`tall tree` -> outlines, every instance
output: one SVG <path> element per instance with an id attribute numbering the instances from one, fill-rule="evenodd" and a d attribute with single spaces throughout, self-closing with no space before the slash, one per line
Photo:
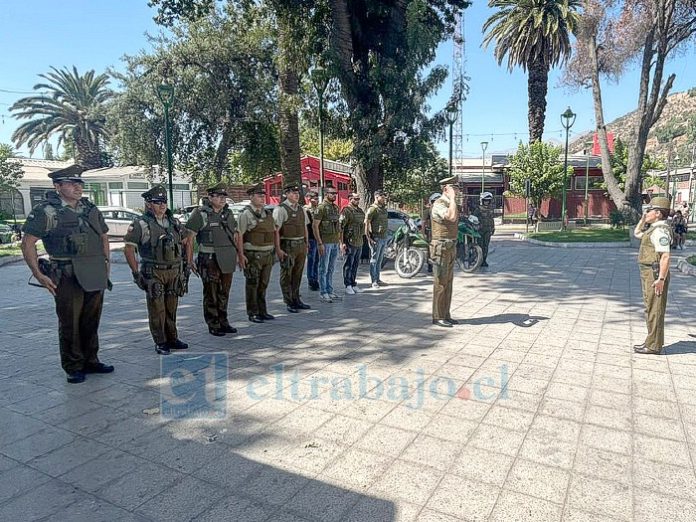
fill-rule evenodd
<path id="1" fill-rule="evenodd" d="M 11 136 L 18 148 L 26 143 L 32 152 L 53 136 L 57 134 L 59 144 L 67 139 L 71 139 L 75 146 L 75 161 L 89 168 L 101 167 L 101 146 L 106 135 L 104 111 L 105 102 L 113 95 L 108 88 L 109 79 L 106 74 L 96 75 L 93 69 L 81 75 L 74 65 L 72 70 L 51 68 L 51 72 L 38 75 L 45 79 L 46 83 L 35 84 L 34 90 L 48 92 L 23 98 L 14 103 L 10 109 L 17 119 L 31 120 L 20 125 Z"/>
<path id="2" fill-rule="evenodd" d="M 541 140 L 545 123 L 546 99 L 548 88 L 548 75 L 551 68 L 565 62 L 571 54 L 571 35 L 576 32 L 579 20 L 578 10 L 581 0 L 490 0 L 488 6 L 499 9 L 483 24 L 484 39 L 483 44 L 487 47 L 495 41 L 494 55 L 500 66 L 507 55 L 508 71 L 519 65 L 528 75 L 528 119 L 530 143 Z"/>
<path id="3" fill-rule="evenodd" d="M 601 153 L 603 174 L 609 195 L 629 221 L 637 221 L 641 212 L 641 173 L 649 131 L 661 115 L 676 76 L 671 74 L 664 78 L 666 64 L 670 56 L 680 47 L 693 40 L 696 33 L 696 3 L 692 0 L 584 0 L 582 23 L 575 46 L 574 56 L 567 68 L 567 81 L 572 85 L 592 88 L 596 124 Z M 608 145 L 602 98 L 601 77 L 617 80 L 628 66 L 637 60 L 640 72 L 637 101 L 637 124 L 627 139 L 628 161 L 624 188 L 614 170 Z"/>
<path id="4" fill-rule="evenodd" d="M 329 36 L 333 66 L 332 71 L 339 80 L 343 97 L 348 108 L 348 119 L 354 145 L 355 175 L 357 188 L 366 204 L 372 201 L 373 191 L 384 186 L 385 160 L 403 155 L 406 145 L 414 139 L 425 140 L 441 131 L 445 123 L 443 113 L 438 113 L 432 119 L 427 116 L 429 108 L 425 101 L 443 84 L 447 74 L 445 68 L 435 66 L 425 74 L 423 70 L 433 62 L 438 44 L 453 33 L 456 14 L 471 4 L 466 0 L 327 0 L 331 24 Z"/>
<path id="5" fill-rule="evenodd" d="M 11 190 L 19 186 L 19 183 L 24 174 L 23 168 L 19 161 L 13 158 L 14 154 L 14 148 L 9 144 L 0 143 L 0 192 Z"/>

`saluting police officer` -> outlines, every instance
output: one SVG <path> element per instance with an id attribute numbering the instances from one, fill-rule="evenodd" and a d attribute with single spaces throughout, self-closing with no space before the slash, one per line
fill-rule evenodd
<path id="1" fill-rule="evenodd" d="M 645 316 L 648 332 L 645 340 L 642 344 L 634 346 L 634 352 L 644 354 L 661 354 L 664 342 L 664 322 L 670 276 L 669 275 L 672 235 L 672 231 L 667 219 L 670 210 L 670 201 L 664 197 L 655 197 L 650 202 L 648 209 L 636 226 L 634 232 L 635 236 L 641 238 L 638 256 L 642 291 L 645 308 Z M 642 230 L 646 224 L 650 226 L 646 231 Z"/>
<path id="2" fill-rule="evenodd" d="M 176 325 L 176 318 L 179 298 L 187 292 L 187 276 L 184 270 L 184 240 L 188 233 L 167 207 L 167 195 L 164 186 L 158 185 L 140 195 L 145 199 L 145 211 L 142 216 L 132 222 L 124 239 L 125 245 L 124 254 L 137 286 L 146 292 L 146 298 L 150 331 L 158 354 L 167 355 L 173 350 L 187 349 L 189 345 L 179 340 Z M 136 248 L 140 258 L 140 268 L 136 256 Z"/>
<path id="3" fill-rule="evenodd" d="M 262 182 L 246 191 L 250 198 L 250 204 L 239 215 L 237 242 L 238 257 L 240 266 L 244 271 L 246 282 L 246 308 L 249 321 L 256 323 L 262 323 L 268 320 L 273 320 L 274 316 L 267 312 L 266 293 L 274 261 L 274 249 L 279 248 L 275 226 L 272 213 L 264 208 L 265 198 L 265 192 Z"/>
<path id="4" fill-rule="evenodd" d="M 433 324 L 443 327 L 451 327 L 459 322 L 451 318 L 450 311 L 453 282 L 453 271 L 458 233 L 458 211 L 456 199 L 456 187 L 455 183 L 457 178 L 453 176 L 445 179 L 440 182 L 444 187 L 442 194 L 433 204 L 431 210 L 432 232 L 432 239 L 430 245 L 430 254 L 433 264 L 433 303 L 432 320 Z"/>
<path id="5" fill-rule="evenodd" d="M 22 252 L 25 260 L 36 280 L 54 296 L 59 327 L 59 340 L 61 364 L 67 375 L 67 383 L 80 383 L 85 381 L 85 373 L 113 373 L 114 367 L 100 362 L 98 358 L 98 328 L 102 311 L 104 290 L 109 284 L 109 243 L 106 233 L 108 229 L 101 213 L 93 203 L 82 197 L 84 182 L 80 175 L 86 169 L 76 164 L 49 174 L 56 190 L 47 192 L 45 198 L 30 213 L 23 227 Z M 35 245 L 40 238 L 49 256 L 49 265 L 40 264 Z"/>
<path id="6" fill-rule="evenodd" d="M 188 263 L 200 275 L 203 285 L 203 306 L 204 318 L 212 336 L 223 336 L 227 333 L 236 333 L 237 329 L 230 325 L 227 312 L 230 290 L 234 272 L 237 267 L 237 224 L 233 214 L 226 202 L 227 193 L 224 183 L 219 183 L 207 188 L 208 197 L 203 199 L 201 205 L 194 209 L 184 227 L 194 232 L 187 239 L 187 251 Z M 193 245 L 194 233 L 198 244 L 197 264 L 193 264 Z"/>
<path id="7" fill-rule="evenodd" d="M 300 310 L 306 310 L 312 308 L 300 300 L 300 288 L 308 247 L 306 216 L 304 209 L 299 204 L 300 190 L 298 185 L 289 185 L 284 190 L 286 199 L 274 209 L 273 214 L 279 246 L 278 257 L 280 261 L 280 284 L 287 310 L 291 313 L 296 313 Z"/>

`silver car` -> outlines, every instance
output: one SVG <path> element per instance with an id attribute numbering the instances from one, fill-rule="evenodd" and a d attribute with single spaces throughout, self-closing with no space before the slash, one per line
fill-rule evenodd
<path id="1" fill-rule="evenodd" d="M 106 223 L 109 228 L 107 235 L 110 236 L 122 237 L 126 235 L 129 226 L 134 219 L 138 218 L 141 214 L 131 209 L 123 207 L 113 207 L 99 207 L 99 209 L 102 213 Z"/>

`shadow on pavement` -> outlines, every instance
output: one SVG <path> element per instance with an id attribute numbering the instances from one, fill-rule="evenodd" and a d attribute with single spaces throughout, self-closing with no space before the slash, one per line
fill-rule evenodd
<path id="1" fill-rule="evenodd" d="M 477 325 L 485 325 L 510 323 L 520 327 L 530 327 L 543 320 L 548 320 L 548 317 L 540 316 L 532 316 L 528 314 L 514 313 L 510 313 L 506 314 L 500 314 L 493 316 L 481 317 L 459 320 L 460 324 Z"/>
<path id="2" fill-rule="evenodd" d="M 663 348 L 665 354 L 669 355 L 688 354 L 692 353 L 696 353 L 696 341 L 679 341 Z"/>

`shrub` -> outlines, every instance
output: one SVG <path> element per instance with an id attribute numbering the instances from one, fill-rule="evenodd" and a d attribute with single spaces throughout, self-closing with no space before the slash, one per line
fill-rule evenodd
<path id="1" fill-rule="evenodd" d="M 623 228 L 626 222 L 624 214 L 619 210 L 615 209 L 610 212 L 609 220 L 610 218 L 610 223 L 612 228 Z"/>

